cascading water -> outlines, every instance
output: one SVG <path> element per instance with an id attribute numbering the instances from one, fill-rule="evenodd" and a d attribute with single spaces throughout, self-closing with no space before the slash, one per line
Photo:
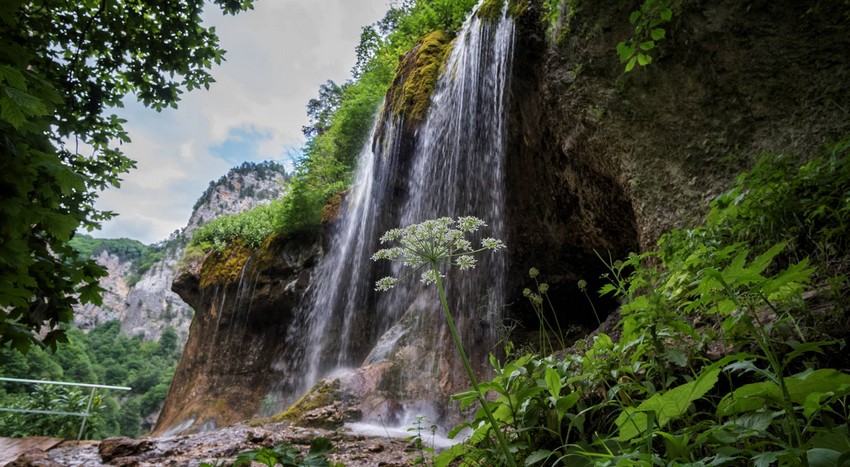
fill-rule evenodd
<path id="1" fill-rule="evenodd" d="M 380 294 L 373 290 L 375 279 L 393 272 L 388 266 L 371 262 L 370 257 L 380 246 L 378 238 L 390 228 L 439 217 L 476 216 L 489 223 L 483 234 L 505 240 L 504 201 L 504 139 L 508 81 L 510 73 L 514 31 L 513 20 L 505 15 L 498 21 L 483 20 L 472 14 L 457 38 L 432 97 L 429 113 L 416 138 L 415 151 L 404 156 L 399 139 L 403 137 L 401 117 L 395 116 L 382 119 L 384 125 L 369 138 L 376 142 L 362 152 L 354 186 L 348 194 L 323 259 L 311 278 L 311 285 L 286 336 L 285 352 L 278 358 L 274 368 L 284 376 L 280 386 L 283 402 L 291 402 L 319 379 L 334 370 L 384 362 L 412 335 L 428 341 L 429 355 L 417 355 L 415 369 L 400 365 L 393 371 L 391 396 L 413 403 L 427 393 L 399 394 L 412 387 L 434 388 L 432 394 L 459 389 L 466 384 L 445 327 L 433 287 L 426 288 L 413 281 L 399 285 L 392 293 Z M 447 291 L 461 335 L 481 368 L 495 341 L 495 331 L 500 323 L 506 263 L 503 252 L 482 257 L 476 270 L 448 274 Z"/>

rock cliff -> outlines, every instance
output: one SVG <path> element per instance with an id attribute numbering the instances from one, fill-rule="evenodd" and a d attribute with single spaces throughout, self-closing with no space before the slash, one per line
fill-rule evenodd
<path id="1" fill-rule="evenodd" d="M 584 278 L 595 291 L 606 260 L 653 247 L 660 233 L 699 220 L 709 201 L 762 152 L 780 152 L 802 157 L 850 131 L 850 58 L 850 26 L 843 1 L 798 2 L 789 0 L 741 2 L 736 0 L 685 2 L 656 51 L 653 65 L 625 74 L 615 51 L 616 44 L 631 34 L 629 15 L 638 2 L 600 0 L 593 2 L 565 2 L 554 25 L 543 20 L 541 2 L 528 2 L 517 22 L 507 135 L 507 208 L 510 275 L 506 295 L 512 317 L 527 325 L 533 321 L 520 291 L 529 284 L 526 273 L 531 266 L 539 268 L 551 286 L 549 295 L 568 320 L 588 329 L 595 321 L 577 281 Z M 175 281 L 175 289 L 197 309 L 188 344 L 157 429 L 159 433 L 218 426 L 258 415 L 277 375 L 272 356 L 288 344 L 279 340 L 292 319 L 292 310 L 309 281 L 309 269 L 320 253 L 319 239 L 276 239 L 257 252 L 249 252 L 237 245 L 221 255 L 213 255 Z M 400 146 L 415 147 L 416 128 L 406 128 Z M 599 300 L 595 305 L 605 314 L 616 305 Z"/>
<path id="2" fill-rule="evenodd" d="M 186 431 L 204 431 L 243 420 L 263 411 L 263 403 L 276 407 L 276 401 L 265 398 L 281 375 L 273 363 L 286 344 L 281 338 L 293 319 L 292 310 L 309 283 L 309 269 L 315 262 L 319 247 L 316 236 L 296 236 L 289 238 L 271 238 L 258 253 L 236 243 L 220 253 L 211 252 L 190 270 L 183 271 L 174 282 L 173 289 L 197 311 L 191 325 L 190 335 L 156 428 L 155 434 Z"/>

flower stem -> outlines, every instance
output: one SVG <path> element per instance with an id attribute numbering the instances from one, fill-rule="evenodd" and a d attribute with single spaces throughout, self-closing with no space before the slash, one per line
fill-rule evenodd
<path id="1" fill-rule="evenodd" d="M 512 455 L 508 444 L 493 415 L 488 406 L 485 398 L 480 389 L 472 367 L 466 354 L 458 333 L 448 306 L 444 289 L 436 262 L 431 264 L 435 273 L 439 296 L 446 320 L 455 345 L 460 355 L 462 363 L 490 424 L 497 437 L 506 458 L 508 466 L 516 467 L 515 461 Z"/>

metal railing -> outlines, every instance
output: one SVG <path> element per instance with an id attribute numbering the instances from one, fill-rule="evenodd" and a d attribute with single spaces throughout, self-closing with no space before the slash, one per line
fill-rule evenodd
<path id="1" fill-rule="evenodd" d="M 23 379 L 0 377 L 0 381 L 33 384 L 40 384 L 79 387 L 91 388 L 85 412 L 46 411 L 48 410 L 22 409 L 6 408 L 0 407 L 0 411 L 18 413 L 30 413 L 50 415 L 57 415 L 78 416 L 83 417 L 77 440 L 81 440 L 88 418 L 91 414 L 90 410 L 93 402 L 95 393 L 97 389 L 105 389 L 130 391 L 131 387 L 112 386 L 81 383 L 48 381 Z"/>

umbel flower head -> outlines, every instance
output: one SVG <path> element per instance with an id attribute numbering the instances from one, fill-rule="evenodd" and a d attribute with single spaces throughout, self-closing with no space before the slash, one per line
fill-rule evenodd
<path id="1" fill-rule="evenodd" d="M 445 217 L 390 230 L 383 235 L 380 240 L 382 244 L 396 242 L 398 246 L 379 250 L 372 256 L 372 260 L 387 260 L 401 263 L 415 269 L 404 278 L 385 277 L 377 281 L 375 290 L 382 291 L 389 290 L 402 279 L 422 270 L 421 281 L 427 284 L 435 283 L 438 278 L 438 266 L 442 264 L 454 265 L 462 269 L 473 269 L 478 261 L 472 255 L 487 250 L 496 250 L 504 248 L 504 244 L 499 240 L 492 238 L 484 238 L 479 247 L 474 248 L 471 242 L 464 237 L 468 233 L 472 233 L 486 225 L 483 220 L 470 216 L 455 219 Z"/>

